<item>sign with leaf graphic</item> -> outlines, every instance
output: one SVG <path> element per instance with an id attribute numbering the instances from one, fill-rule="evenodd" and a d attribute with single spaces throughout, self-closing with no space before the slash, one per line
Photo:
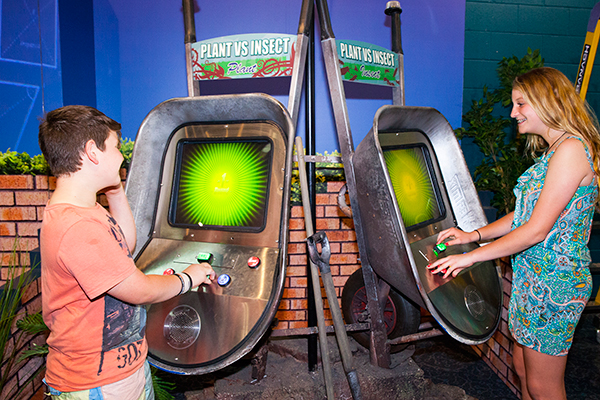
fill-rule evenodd
<path id="1" fill-rule="evenodd" d="M 291 76 L 296 49 L 296 35 L 280 34 L 248 34 L 221 37 L 193 43 L 191 52 L 194 80 L 230 79 L 268 77 Z"/>
<path id="2" fill-rule="evenodd" d="M 363 42 L 339 40 L 336 42 L 341 71 L 342 79 L 347 81 L 351 81 L 388 86 L 392 87 L 399 86 L 399 81 L 398 58 L 395 53 L 382 47 Z"/>

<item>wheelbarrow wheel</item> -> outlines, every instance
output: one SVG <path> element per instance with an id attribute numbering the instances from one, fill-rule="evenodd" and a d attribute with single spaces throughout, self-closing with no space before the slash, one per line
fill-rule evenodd
<path id="1" fill-rule="evenodd" d="M 383 311 L 384 321 L 387 329 L 388 339 L 393 339 L 400 336 L 417 333 L 420 322 L 420 309 L 391 287 L 386 304 Z M 342 311 L 347 324 L 370 322 L 370 317 L 367 306 L 367 298 L 362 271 L 360 268 L 350 276 L 344 286 L 342 294 Z M 365 332 L 356 332 L 352 334 L 353 338 L 364 347 L 369 348 L 370 338 L 369 331 Z M 399 344 L 391 346 L 390 352 L 395 353 L 405 349 L 409 344 Z"/>

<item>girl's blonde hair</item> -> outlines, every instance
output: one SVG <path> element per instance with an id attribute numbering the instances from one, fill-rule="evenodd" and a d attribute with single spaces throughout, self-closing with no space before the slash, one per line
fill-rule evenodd
<path id="1" fill-rule="evenodd" d="M 600 177 L 600 136 L 597 117 L 594 112 L 575 90 L 573 85 L 561 71 L 548 67 L 540 67 L 532 70 L 516 78 L 513 83 L 513 89 L 521 92 L 526 100 L 532 107 L 537 115 L 546 126 L 556 130 L 579 136 L 587 142 L 593 161 L 594 170 L 597 177 Z M 544 139 L 538 135 L 527 135 L 527 148 L 533 155 L 548 146 Z"/>

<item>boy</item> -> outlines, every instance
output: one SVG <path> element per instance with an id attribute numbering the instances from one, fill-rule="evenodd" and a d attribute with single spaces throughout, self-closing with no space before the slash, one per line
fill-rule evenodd
<path id="1" fill-rule="evenodd" d="M 66 106 L 48 113 L 39 128 L 40 147 L 56 179 L 56 189 L 45 209 L 41 232 L 43 318 L 51 332 L 47 340 L 49 347 L 45 380 L 54 399 L 148 400 L 154 397 L 147 359 L 147 346 L 145 335 L 145 309 L 141 305 L 167 300 L 203 283 L 210 284 L 216 275 L 208 263 L 190 265 L 182 274 L 167 276 L 145 275 L 136 268 L 130 253 L 136 242 L 136 230 L 132 214 L 120 180 L 119 171 L 123 158 L 120 152 L 120 124 L 90 106 Z M 96 202 L 97 192 L 105 192 L 110 213 Z"/>

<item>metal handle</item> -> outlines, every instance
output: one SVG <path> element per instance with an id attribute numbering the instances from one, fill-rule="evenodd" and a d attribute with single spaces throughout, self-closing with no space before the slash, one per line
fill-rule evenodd
<path id="1" fill-rule="evenodd" d="M 331 22 L 329 14 L 328 5 L 326 0 L 316 0 L 316 2 L 319 18 L 321 29 L 321 40 L 329 39 L 331 38 L 335 38 L 335 36 L 332 29 Z"/>
<path id="2" fill-rule="evenodd" d="M 298 29 L 298 34 L 308 36 L 312 33 L 310 32 L 311 25 L 310 23 L 314 9 L 314 4 L 313 0 L 303 0 L 302 4 Z"/>
<path id="3" fill-rule="evenodd" d="M 308 237 L 307 238 L 308 249 L 309 251 L 309 256 L 312 262 L 318 266 L 322 273 L 327 273 L 330 271 L 329 262 L 331 250 L 327 236 L 324 231 L 319 231 L 314 234 Z M 317 244 L 321 244 L 321 253 L 319 253 L 316 246 Z"/>

